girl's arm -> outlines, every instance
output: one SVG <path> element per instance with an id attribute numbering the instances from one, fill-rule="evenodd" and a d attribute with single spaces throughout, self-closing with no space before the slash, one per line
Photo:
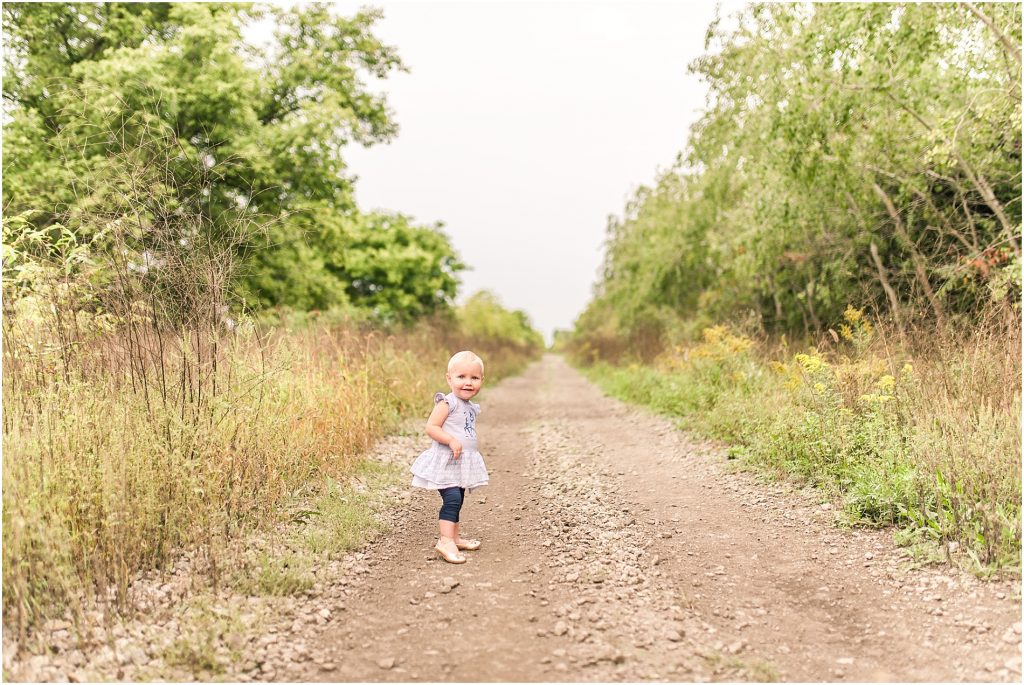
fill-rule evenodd
<path id="1" fill-rule="evenodd" d="M 447 402 L 442 401 L 435 404 L 434 408 L 427 422 L 426 428 L 426 432 L 429 437 L 441 444 L 449 446 L 453 452 L 454 458 L 458 459 L 461 455 L 462 447 L 461 443 L 455 438 L 444 431 L 442 425 L 448 416 L 449 412 L 449 408 Z"/>

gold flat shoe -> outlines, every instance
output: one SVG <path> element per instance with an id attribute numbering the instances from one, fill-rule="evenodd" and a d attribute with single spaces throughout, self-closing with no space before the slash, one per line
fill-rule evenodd
<path id="1" fill-rule="evenodd" d="M 461 550 L 465 550 L 472 551 L 479 549 L 481 547 L 481 543 L 479 540 L 469 539 L 461 539 L 456 542 L 456 547 Z"/>
<path id="2" fill-rule="evenodd" d="M 458 564 L 466 563 L 467 560 L 465 556 L 460 554 L 453 555 L 449 555 L 446 551 L 436 545 L 434 549 L 438 556 L 449 563 Z"/>

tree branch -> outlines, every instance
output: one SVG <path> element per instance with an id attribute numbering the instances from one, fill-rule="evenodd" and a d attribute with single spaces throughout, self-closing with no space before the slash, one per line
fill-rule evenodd
<path id="1" fill-rule="evenodd" d="M 993 21 L 971 2 L 964 2 L 963 4 L 966 8 L 986 25 L 995 35 L 1004 48 L 1014 59 L 1019 67 L 1023 64 L 1020 50 L 1009 40 L 1007 36 L 996 27 Z"/>
<path id="2" fill-rule="evenodd" d="M 878 184 L 873 182 L 872 187 L 883 202 L 890 216 L 893 220 L 897 235 L 903 245 L 910 253 L 916 276 L 935 314 L 938 324 L 942 328 L 946 328 L 946 319 L 944 311 L 929 281 L 923 258 L 911 239 L 901 218 L 888 194 L 878 185 Z"/>

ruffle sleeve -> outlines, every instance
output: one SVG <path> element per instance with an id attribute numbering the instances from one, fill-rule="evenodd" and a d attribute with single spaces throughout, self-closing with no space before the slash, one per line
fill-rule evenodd
<path id="1" fill-rule="evenodd" d="M 434 397 L 434 404 L 444 401 L 448 404 L 449 414 L 455 411 L 457 405 L 457 401 L 452 394 L 446 395 L 440 392 L 437 392 Z"/>

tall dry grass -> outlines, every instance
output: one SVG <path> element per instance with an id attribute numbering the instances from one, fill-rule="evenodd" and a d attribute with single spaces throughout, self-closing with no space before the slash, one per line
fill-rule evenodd
<path id="1" fill-rule="evenodd" d="M 198 390 L 170 393 L 163 400 L 146 402 L 141 384 L 132 389 L 130 369 L 116 367 L 120 347 L 112 333 L 78 347 L 78 365 L 63 369 L 58 345 L 44 342 L 39 330 L 31 344 L 9 324 L 5 332 L 3 470 L 3 572 L 5 624 L 26 633 L 41 620 L 78 608 L 98 594 L 117 610 L 131 607 L 130 582 L 139 570 L 166 567 L 186 546 L 202 549 L 213 581 L 220 576 L 217 554 L 218 542 L 244 531 L 274 524 L 288 499 L 315 490 L 330 478 L 343 477 L 371 443 L 396 425 L 400 417 L 429 412 L 429 396 L 442 386 L 447 355 L 474 342 L 458 338 L 457 333 L 426 324 L 414 330 L 388 334 L 361 327 L 310 328 L 259 335 L 253 330 L 219 337 L 216 359 L 205 357 L 205 398 L 200 402 Z M 181 379 L 200 374 L 197 347 L 190 339 L 164 337 L 164 358 L 144 369 L 148 377 Z M 528 355 L 492 344 L 476 345 L 494 378 L 522 363 Z"/>
<path id="2" fill-rule="evenodd" d="M 928 537 L 945 543 L 954 542 L 970 557 L 975 568 L 998 566 L 1019 571 L 1021 541 L 1022 369 L 1021 319 L 1010 307 L 994 307 L 970 325 L 939 332 L 921 327 L 898 335 L 891 327 L 881 327 L 875 353 L 892 360 L 900 338 L 913 369 L 912 380 L 902 385 L 893 408 L 906 458 L 918 471 L 919 498 L 930 506 L 906 513 Z"/>

